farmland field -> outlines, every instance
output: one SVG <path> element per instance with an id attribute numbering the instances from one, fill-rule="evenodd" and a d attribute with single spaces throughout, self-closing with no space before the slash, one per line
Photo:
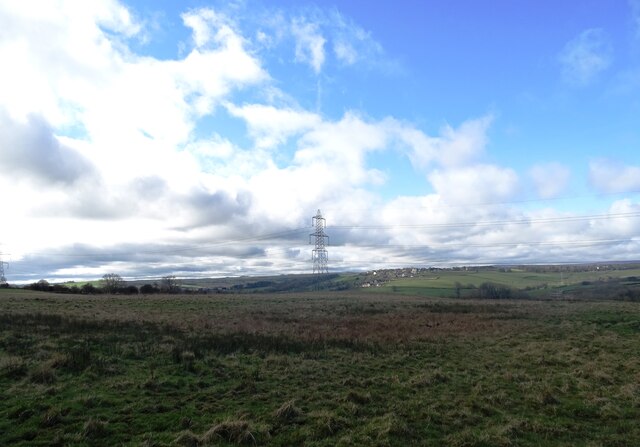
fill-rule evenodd
<path id="1" fill-rule="evenodd" d="M 278 294 L 182 296 L 105 296 L 61 295 L 18 290 L 0 290 L 0 445 L 185 445 L 355 445 L 552 446 L 571 445 L 640 446 L 640 302 L 559 299 L 491 300 L 443 298 L 397 293 L 329 292 Z"/>
<path id="2" fill-rule="evenodd" d="M 634 284 L 639 281 L 635 278 L 640 278 L 640 268 L 627 269 L 599 271 L 594 270 L 586 271 L 552 272 L 536 272 L 513 269 L 506 271 L 493 270 L 465 271 L 443 270 L 412 278 L 401 278 L 392 280 L 377 290 L 383 293 L 393 292 L 411 295 L 417 295 L 438 297 L 445 296 L 455 297 L 454 287 L 457 283 L 462 287 L 462 295 L 474 296 L 473 288 L 487 282 L 522 290 L 531 288 L 531 293 L 543 297 L 549 294 L 549 288 L 558 291 L 571 291 L 577 285 L 619 280 L 632 277 Z"/>

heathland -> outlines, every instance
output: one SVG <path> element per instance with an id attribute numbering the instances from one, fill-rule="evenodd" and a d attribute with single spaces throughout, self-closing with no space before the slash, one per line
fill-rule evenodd
<path id="1" fill-rule="evenodd" d="M 568 445 L 640 446 L 640 304 L 636 295 L 638 283 L 633 272 L 585 276 L 550 275 L 546 287 L 530 278 L 511 285 L 504 283 L 519 272 L 490 273 L 485 282 L 468 279 L 479 272 L 434 273 L 413 277 L 411 270 L 376 284 L 385 272 L 358 277 L 358 290 L 284 293 L 183 295 L 69 295 L 0 288 L 0 445 L 184 445 L 355 445 L 552 446 Z M 488 291 L 512 290 L 496 299 L 481 291 L 492 285 Z"/>

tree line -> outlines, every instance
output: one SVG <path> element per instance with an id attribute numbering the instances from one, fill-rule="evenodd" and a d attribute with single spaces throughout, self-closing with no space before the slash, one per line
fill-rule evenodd
<path id="1" fill-rule="evenodd" d="M 52 284 L 43 279 L 23 287 L 30 290 L 59 293 L 91 295 L 108 294 L 133 295 L 144 294 L 142 295 L 165 293 L 181 293 L 185 291 L 180 287 L 179 281 L 175 276 L 171 275 L 163 277 L 159 283 L 145 284 L 138 287 L 134 285 L 128 285 L 120 275 L 113 273 L 104 274 L 98 285 L 90 282 L 84 284 L 80 286 L 76 285 Z"/>

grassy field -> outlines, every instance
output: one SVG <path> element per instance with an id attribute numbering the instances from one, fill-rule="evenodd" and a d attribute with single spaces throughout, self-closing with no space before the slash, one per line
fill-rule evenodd
<path id="1" fill-rule="evenodd" d="M 640 269 L 633 269 L 599 271 L 555 272 L 534 272 L 511 269 L 504 271 L 495 270 L 487 271 L 464 271 L 444 270 L 411 278 L 403 278 L 395 279 L 374 290 L 384 293 L 394 292 L 410 295 L 417 295 L 438 297 L 447 296 L 451 297 L 455 296 L 455 286 L 457 282 L 462 286 L 463 294 L 472 295 L 471 286 L 476 288 L 487 282 L 522 290 L 531 289 L 534 296 L 539 295 L 543 297 L 549 294 L 549 289 L 564 290 L 570 290 L 583 283 L 589 283 L 633 277 L 640 277 Z"/>
<path id="2" fill-rule="evenodd" d="M 334 292 L 291 294 L 180 296 L 98 296 L 60 295 L 0 289 L 0 445 L 106 445 L 277 445 L 333 445 L 570 446 L 640 446 L 640 303 L 617 301 L 452 299 L 379 293 Z"/>

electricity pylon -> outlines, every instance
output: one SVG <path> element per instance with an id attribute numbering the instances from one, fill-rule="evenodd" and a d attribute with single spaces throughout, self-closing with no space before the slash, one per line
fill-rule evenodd
<path id="1" fill-rule="evenodd" d="M 0 285 L 3 285 L 7 283 L 5 276 L 4 269 L 5 263 L 8 267 L 8 263 L 2 261 L 2 253 L 0 253 Z"/>
<path id="2" fill-rule="evenodd" d="M 312 217 L 312 225 L 315 229 L 314 233 L 309 234 L 311 243 L 311 238 L 314 238 L 315 246 L 312 251 L 313 273 L 316 274 L 328 273 L 328 254 L 326 248 L 329 242 L 329 236 L 324 233 L 324 230 L 326 226 L 326 220 L 323 218 L 320 210 L 318 210 L 316 215 Z"/>

